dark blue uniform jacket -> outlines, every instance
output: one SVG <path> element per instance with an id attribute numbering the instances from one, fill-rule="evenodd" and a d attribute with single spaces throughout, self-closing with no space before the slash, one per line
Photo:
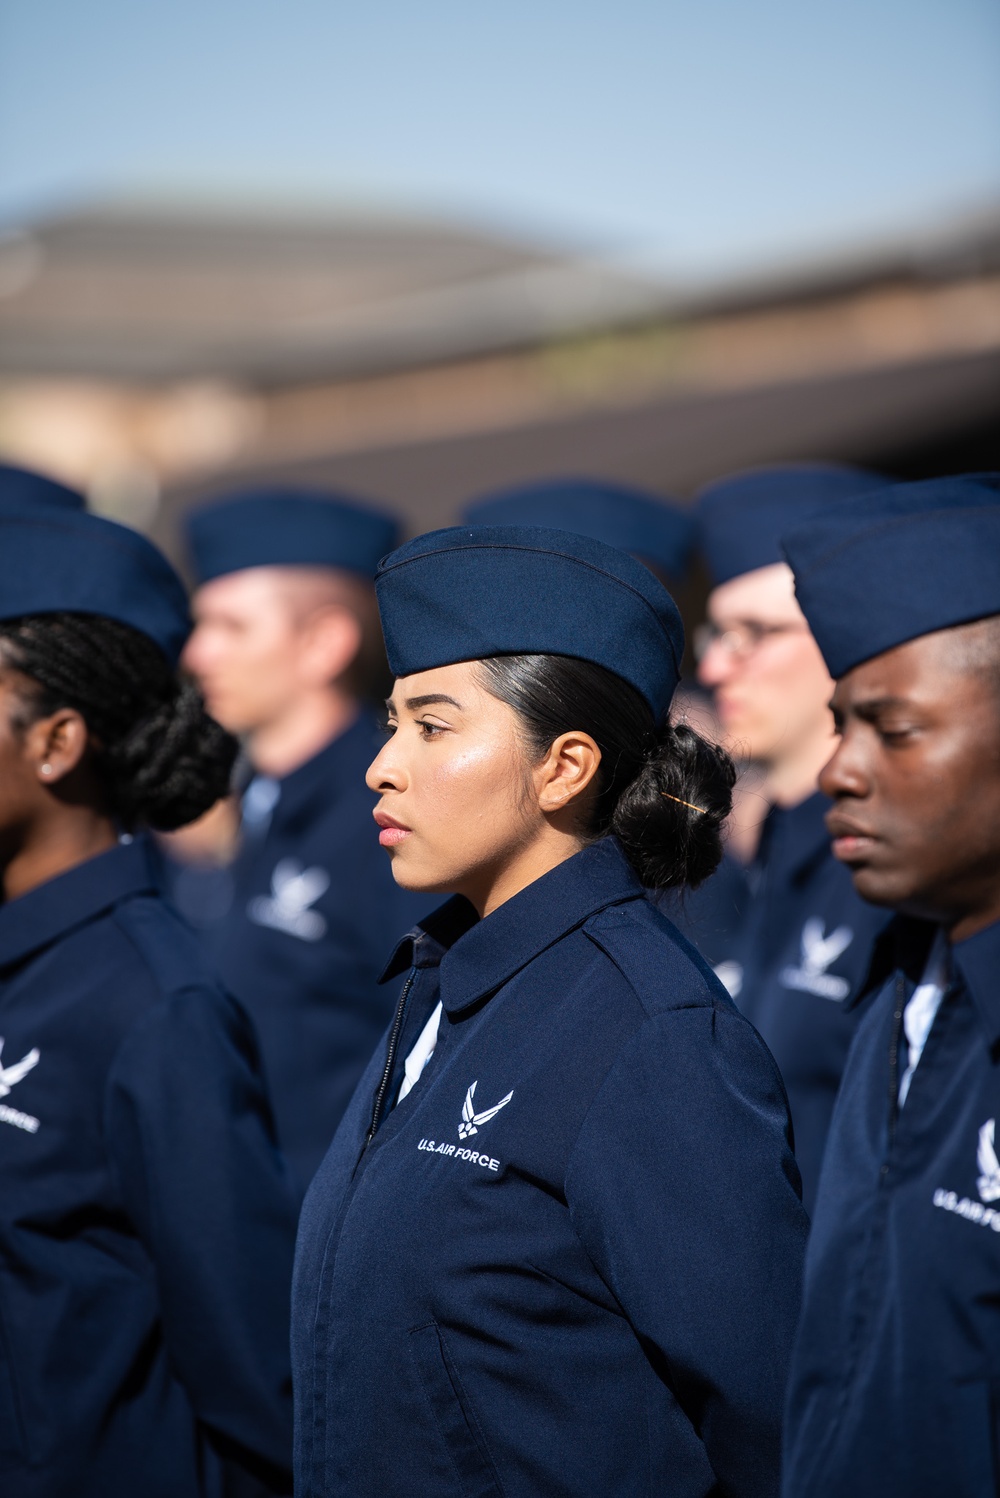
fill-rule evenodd
<path id="1" fill-rule="evenodd" d="M 1000 1115 L 1000 922 L 953 948 L 954 981 L 939 1009 L 901 1110 L 896 1101 L 908 1050 L 900 1029 L 902 1009 L 919 980 L 935 927 L 902 919 L 890 927 L 876 954 L 875 983 L 899 964 L 864 1015 L 851 1051 L 832 1126 L 808 1256 L 804 1308 L 790 1385 L 785 1492 L 792 1498 L 982 1498 L 1000 1491 L 1000 1141 L 995 1132 Z"/>
<path id="2" fill-rule="evenodd" d="M 378 977 L 399 936 L 426 908 L 426 901 L 398 889 L 371 815 L 376 798 L 365 786 L 365 773 L 384 740 L 372 715 L 363 714 L 355 724 L 299 769 L 273 785 L 277 799 L 268 817 L 245 823 L 242 849 L 232 870 L 234 889 L 227 915 L 208 932 L 209 954 L 226 987 L 247 1007 L 257 1030 L 281 1145 L 300 1190 L 304 1190 L 324 1154 L 361 1075 L 392 1013 L 395 992 L 378 986 Z"/>
<path id="3" fill-rule="evenodd" d="M 155 893 L 144 847 L 139 842 L 114 848 L 0 908 L 0 1491 L 4 1498 L 190 1498 L 217 1490 L 219 1452 L 283 1490 L 292 1444 L 286 1308 L 293 1250 L 294 1202 L 275 1144 L 248 1021 L 238 1007 L 206 977 L 196 942 Z"/>
<path id="4" fill-rule="evenodd" d="M 798 1299 L 806 1221 L 788 1143 L 785 1095 L 771 1057 L 700 959 L 647 899 L 616 843 L 604 840 L 569 859 L 477 924 L 465 900 L 451 900 L 403 944 L 393 970 L 414 963 L 397 1018 L 367 1072 L 303 1206 L 293 1298 L 293 1368 L 296 1384 L 296 1491 L 300 1498 L 591 1498 L 775 1493 L 778 1485 L 779 1418 Z M 392 1110 L 406 1055 L 440 996 L 445 1008 L 436 1052 L 410 1095 Z"/>
<path id="5" fill-rule="evenodd" d="M 774 1054 L 787 1089 L 806 1208 L 812 1210 L 832 1110 L 855 1026 L 855 1017 L 846 1001 L 863 983 L 871 958 L 874 940 L 887 921 L 886 913 L 866 904 L 855 894 L 848 869 L 833 857 L 823 818 L 831 802 L 818 792 L 792 809 L 772 807 L 766 820 L 757 857 L 748 871 L 750 894 L 731 945 L 715 967 L 718 974 Z"/>

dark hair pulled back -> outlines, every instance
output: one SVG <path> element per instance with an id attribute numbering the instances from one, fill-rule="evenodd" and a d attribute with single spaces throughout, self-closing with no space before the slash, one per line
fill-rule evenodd
<path id="1" fill-rule="evenodd" d="M 0 621 L 0 655 L 4 664 L 29 678 L 34 688 L 26 699 L 26 724 L 67 707 L 80 712 L 90 732 L 95 767 L 100 775 L 111 812 L 126 830 L 142 824 L 168 832 L 196 819 L 227 792 L 238 743 L 206 713 L 200 693 L 193 685 L 181 681 L 153 640 L 131 627 L 103 616 L 60 612 Z"/>
<path id="2" fill-rule="evenodd" d="M 714 872 L 722 856 L 722 824 L 729 813 L 736 771 L 730 756 L 683 723 L 656 728 L 650 707 L 632 686 L 605 668 L 577 658 L 551 655 L 513 655 L 489 658 L 479 662 L 484 688 L 518 713 L 529 751 L 540 759 L 559 735 L 574 729 L 591 734 L 602 754 L 597 793 L 589 835 L 615 834 L 642 883 L 649 888 L 696 887 Z"/>

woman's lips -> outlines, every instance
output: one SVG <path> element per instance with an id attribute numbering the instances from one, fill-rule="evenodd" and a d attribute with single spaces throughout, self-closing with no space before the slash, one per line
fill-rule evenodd
<path id="1" fill-rule="evenodd" d="M 381 846 L 388 848 L 394 847 L 406 839 L 410 834 L 409 830 L 395 827 L 384 827 L 379 834 L 379 841 Z"/>
<path id="2" fill-rule="evenodd" d="M 397 846 L 411 834 L 411 830 L 386 813 L 376 810 L 373 814 L 376 822 L 380 829 L 379 836 L 380 845 L 387 848 Z"/>

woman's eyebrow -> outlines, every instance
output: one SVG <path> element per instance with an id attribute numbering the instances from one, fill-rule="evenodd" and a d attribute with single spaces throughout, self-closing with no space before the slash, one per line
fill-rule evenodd
<path id="1" fill-rule="evenodd" d="M 462 705 L 455 699 L 445 694 L 428 694 L 406 699 L 405 704 L 406 708 L 411 711 L 434 704 L 449 704 L 462 711 Z"/>

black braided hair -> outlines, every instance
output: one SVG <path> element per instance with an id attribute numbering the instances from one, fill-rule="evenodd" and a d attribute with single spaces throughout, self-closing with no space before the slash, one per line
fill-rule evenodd
<path id="1" fill-rule="evenodd" d="M 487 691 L 516 711 L 529 752 L 540 759 L 559 735 L 575 728 L 591 734 L 602 753 L 589 836 L 615 835 L 643 884 L 652 889 L 696 887 L 714 872 L 722 857 L 722 826 L 730 811 L 736 769 L 728 754 L 683 724 L 656 727 L 651 710 L 635 688 L 607 669 L 579 658 L 536 654 L 493 657 L 478 662 L 482 682 Z"/>
<path id="2" fill-rule="evenodd" d="M 197 818 L 227 792 L 238 745 L 206 712 L 199 691 L 189 683 L 182 683 L 158 647 L 139 630 L 103 616 L 61 612 L 0 621 L 0 659 L 31 680 L 33 688 L 25 703 L 29 723 L 68 706 L 84 717 L 111 812 L 126 830 L 142 823 L 159 830 L 170 831 Z"/>

